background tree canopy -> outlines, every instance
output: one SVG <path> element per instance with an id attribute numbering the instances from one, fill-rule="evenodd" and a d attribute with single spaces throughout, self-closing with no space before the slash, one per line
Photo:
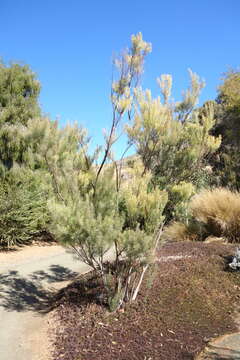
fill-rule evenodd
<path id="1" fill-rule="evenodd" d="M 240 141 L 239 133 L 240 135 L 240 72 L 236 70 L 231 70 L 224 75 L 222 82 L 218 89 L 218 96 L 214 105 L 216 123 L 212 131 L 213 135 L 216 136 L 220 135 L 222 138 L 222 142 L 220 148 L 212 158 L 210 162 L 214 169 L 216 184 L 230 187 L 230 188 L 239 190 L 240 186 L 240 163 L 239 159 Z"/>
<path id="2" fill-rule="evenodd" d="M 14 64 L 6 65 L 1 62 L 0 65 L 0 162 L 8 169 L 12 167 L 14 161 L 22 162 L 22 158 L 24 150 L 23 135 L 24 128 L 27 124 L 28 120 L 40 116 L 41 112 L 38 102 L 38 99 L 40 91 L 40 84 L 35 75 L 27 65 Z"/>

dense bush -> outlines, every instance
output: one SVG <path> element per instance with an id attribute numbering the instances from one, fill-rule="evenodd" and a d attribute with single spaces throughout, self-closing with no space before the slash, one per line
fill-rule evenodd
<path id="1" fill-rule="evenodd" d="M 41 112 L 38 102 L 38 98 L 40 91 L 40 84 L 35 75 L 27 65 L 22 65 L 15 63 L 7 65 L 0 61 L 0 166 L 3 166 L 9 169 L 13 166 L 14 162 L 22 163 L 24 154 L 26 148 L 23 140 L 24 130 L 28 120 L 40 116 Z"/>
<path id="2" fill-rule="evenodd" d="M 0 192 L 0 246 L 9 248 L 15 245 L 19 245 L 29 243 L 35 236 L 40 235 L 41 232 L 46 229 L 46 224 L 49 219 L 46 198 L 41 190 L 41 184 L 33 178 L 29 177 L 24 178 L 21 176 L 22 180 L 8 182 L 6 181 L 1 183 Z"/>
<path id="3" fill-rule="evenodd" d="M 220 148 L 210 160 L 214 173 L 213 182 L 219 186 L 227 187 L 233 189 L 240 190 L 240 163 L 239 159 L 240 143 L 239 133 L 240 129 L 240 70 L 231 70 L 224 75 L 222 82 L 218 89 L 218 96 L 215 103 L 215 113 L 216 123 L 211 133 L 217 136 L 221 135 L 222 141 Z"/>
<path id="4" fill-rule="evenodd" d="M 162 75 L 159 81 L 162 97 L 153 98 L 150 90 L 143 91 L 140 88 L 136 93 L 137 102 L 134 120 L 127 128 L 129 140 L 135 147 L 143 162 L 146 169 L 151 171 L 154 176 L 154 183 L 162 190 L 167 190 L 169 196 L 169 200 L 165 210 L 165 214 L 168 220 L 173 219 L 182 220 L 186 215 L 186 206 L 189 200 L 196 190 L 202 188 L 208 184 L 208 173 L 205 168 L 208 164 L 206 159 L 219 148 L 221 141 L 221 137 L 215 137 L 209 134 L 215 123 L 213 106 L 210 104 L 205 108 L 205 112 L 200 114 L 199 110 L 196 107 L 201 90 L 205 85 L 194 72 L 190 71 L 190 87 L 184 94 L 182 102 L 173 103 L 171 99 L 172 79 L 170 75 Z"/>

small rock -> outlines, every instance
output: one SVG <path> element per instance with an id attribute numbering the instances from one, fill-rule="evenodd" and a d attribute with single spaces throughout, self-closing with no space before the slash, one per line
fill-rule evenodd
<path id="1" fill-rule="evenodd" d="M 224 335 L 213 340 L 209 342 L 205 349 L 194 359 L 196 360 L 220 360 L 218 359 L 225 360 L 240 360 L 240 332 Z"/>
<path id="2" fill-rule="evenodd" d="M 204 243 L 213 243 L 218 242 L 223 244 L 227 244 L 227 243 L 226 239 L 222 237 L 209 236 L 205 239 Z"/>

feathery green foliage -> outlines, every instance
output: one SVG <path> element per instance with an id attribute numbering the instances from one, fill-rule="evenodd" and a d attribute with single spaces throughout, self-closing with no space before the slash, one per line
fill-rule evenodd
<path id="1" fill-rule="evenodd" d="M 41 180 L 31 174 L 26 172 L 22 169 L 14 169 L 8 179 L 8 181 L 1 182 L 0 191 L 0 247 L 10 247 L 28 243 L 35 237 L 39 235 L 46 229 L 49 218 L 46 199 L 42 190 Z"/>
<path id="2" fill-rule="evenodd" d="M 91 176 L 89 170 L 94 158 L 87 155 L 88 138 L 85 130 L 77 125 L 66 125 L 64 128 L 60 129 L 57 122 L 53 122 L 47 118 L 39 118 L 28 121 L 27 127 L 24 139 L 27 145 L 27 151 L 25 154 L 25 163 L 34 171 L 39 171 L 43 181 L 51 187 L 55 195 L 62 200 L 65 192 L 76 192 L 79 188 L 78 184 L 84 193 L 89 186 Z M 71 181 L 66 180 L 71 177 Z"/>
<path id="3" fill-rule="evenodd" d="M 21 162 L 25 148 L 23 138 L 25 127 L 29 119 L 32 119 L 40 115 L 40 109 L 38 103 L 38 98 L 40 90 L 40 84 L 36 79 L 35 74 L 31 71 L 27 65 L 12 64 L 8 66 L 0 62 L 0 163 L 9 170 L 13 165 L 14 161 Z"/>
<path id="4" fill-rule="evenodd" d="M 214 170 L 215 176 L 215 184 L 228 187 L 239 190 L 240 188 L 240 163 L 239 158 L 240 142 L 239 138 L 240 126 L 240 72 L 236 70 L 233 70 L 225 74 L 223 81 L 218 90 L 218 97 L 215 104 L 216 114 L 216 125 L 213 129 L 213 134 L 216 136 L 221 135 L 222 139 L 222 144 L 215 156 L 211 157 L 211 164 Z"/>
<path id="5" fill-rule="evenodd" d="M 144 171 L 144 167 L 141 160 L 134 162 L 133 166 L 128 168 L 125 173 L 128 179 L 124 181 L 120 193 L 120 208 L 123 210 L 125 218 L 125 228 L 136 228 L 138 225 L 143 230 L 148 233 L 154 232 L 156 225 L 164 220 L 164 217 L 159 215 L 162 214 L 168 198 L 167 193 L 161 190 L 156 187 L 151 189 L 152 174 L 148 171 Z M 161 203 L 155 200 L 162 198 Z"/>
<path id="6" fill-rule="evenodd" d="M 118 307 L 132 299 L 139 281 L 139 275 L 144 267 L 151 259 L 156 242 L 154 234 L 162 220 L 162 214 L 166 201 L 166 195 L 158 190 L 149 192 L 140 189 L 133 179 L 126 187 L 117 191 L 113 169 L 107 168 L 98 179 L 94 189 L 83 195 L 81 189 L 73 194 L 69 192 L 67 197 L 61 202 L 53 200 L 48 204 L 53 218 L 52 231 L 61 243 L 72 248 L 80 258 L 101 276 L 107 293 L 109 306 L 113 310 L 113 303 Z M 114 259 L 111 266 L 104 257 L 110 249 L 114 254 Z M 142 176 L 141 184 L 146 190 L 149 180 L 149 176 Z M 119 203 L 124 204 L 124 211 L 120 210 Z M 134 179 L 140 180 L 135 175 Z"/>
<path id="7" fill-rule="evenodd" d="M 125 115 L 131 117 L 133 97 L 134 96 L 132 86 L 138 83 L 145 55 L 150 51 L 150 45 L 143 41 L 141 34 L 132 37 L 132 47 L 117 60 L 117 66 L 119 70 L 119 79 L 113 82 L 111 98 L 113 109 L 112 125 L 109 134 L 105 134 L 105 147 L 102 160 L 98 166 L 93 166 L 93 161 L 89 161 L 85 145 L 78 146 L 77 157 L 80 167 L 74 168 L 74 161 L 68 153 L 68 162 L 55 166 L 47 166 L 58 188 L 57 195 L 62 194 L 49 201 L 49 208 L 52 214 L 53 221 L 51 229 L 61 243 L 72 248 L 82 261 L 89 265 L 102 279 L 108 300 L 109 309 L 113 310 L 136 298 L 144 274 L 149 264 L 154 257 L 154 251 L 159 240 L 160 227 L 163 220 L 162 213 L 166 203 L 167 194 L 149 185 L 152 177 L 149 172 L 143 173 L 143 165 L 135 166 L 131 169 L 129 176 L 131 181 L 121 181 L 121 170 L 116 163 L 112 165 L 107 164 L 107 160 L 112 158 L 111 149 L 116 139 L 116 133 L 119 125 Z M 113 259 L 110 264 L 104 257 L 108 251 L 112 251 Z M 63 175 L 68 168 L 68 176 Z M 68 139 L 65 135 L 63 139 Z M 54 159 L 58 159 L 58 154 Z"/>
<path id="8" fill-rule="evenodd" d="M 160 78 L 159 82 L 163 98 L 163 103 L 160 97 L 153 99 L 150 90 L 143 91 L 139 89 L 135 91 L 137 102 L 136 107 L 136 111 L 133 123 L 127 127 L 127 131 L 130 141 L 135 145 L 137 152 L 142 158 L 146 170 L 151 170 L 155 177 L 154 181 L 162 189 L 166 189 L 169 193 L 169 202 L 166 209 L 166 214 L 169 219 L 173 216 L 178 217 L 183 216 L 184 209 L 180 209 L 181 205 L 178 204 L 184 200 L 187 202 L 194 192 L 194 187 L 198 188 L 204 185 L 204 179 L 207 180 L 207 174 L 203 167 L 207 165 L 205 160 L 207 156 L 217 150 L 221 142 L 220 137 L 216 138 L 209 133 L 215 122 L 213 108 L 210 104 L 206 108 L 204 114 L 199 115 L 198 111 L 194 108 L 203 85 L 198 76 L 190 71 L 191 82 L 191 86 L 186 92 L 182 102 L 178 103 L 170 102 L 172 79 L 170 75 L 165 75 Z M 176 195 L 176 189 L 179 193 L 184 189 L 181 196 Z"/>
<path id="9" fill-rule="evenodd" d="M 39 173 L 31 171 L 26 155 L 29 149 L 29 144 L 26 140 L 29 120 L 35 121 L 35 117 L 40 117 L 40 108 L 38 104 L 38 98 L 40 90 L 40 84 L 37 80 L 34 73 L 26 66 L 16 64 L 4 65 L 1 61 L 0 66 L 0 178 L 1 182 L 0 191 L 0 246 L 10 247 L 19 244 L 30 242 L 33 237 L 44 231 L 49 220 L 49 214 L 47 210 L 47 193 L 44 189 L 43 180 Z"/>
<path id="10" fill-rule="evenodd" d="M 38 103 L 38 98 L 40 91 L 40 84 L 35 75 L 27 65 L 14 64 L 6 65 L 1 62 L 0 65 L 0 120 L 1 124 L 5 123 L 12 124 L 20 123 L 26 125 L 27 121 L 30 119 L 40 115 L 40 109 Z"/>

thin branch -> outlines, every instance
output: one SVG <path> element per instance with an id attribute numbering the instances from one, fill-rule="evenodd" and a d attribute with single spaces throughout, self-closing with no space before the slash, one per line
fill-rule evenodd
<path id="1" fill-rule="evenodd" d="M 143 267 L 141 275 L 137 286 L 132 297 L 132 301 L 135 301 L 139 291 L 144 275 L 149 265 L 148 264 Z"/>
<path id="2" fill-rule="evenodd" d="M 53 186 L 54 188 L 56 193 L 60 199 L 61 200 L 66 204 L 66 202 L 64 198 L 62 196 L 59 190 L 58 184 L 56 179 L 55 174 L 50 165 L 47 158 L 46 154 L 44 154 L 44 158 L 46 162 L 48 169 L 52 177 L 53 182 Z"/>

